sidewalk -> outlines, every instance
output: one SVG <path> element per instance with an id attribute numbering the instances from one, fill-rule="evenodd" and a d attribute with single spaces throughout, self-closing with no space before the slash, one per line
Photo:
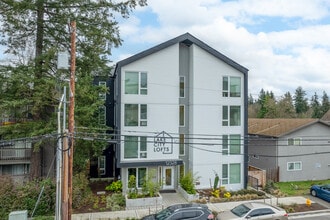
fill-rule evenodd
<path id="1" fill-rule="evenodd" d="M 106 212 L 88 213 L 74 214 L 72 216 L 72 220 L 99 220 L 122 219 L 139 219 L 149 214 L 154 213 L 172 204 L 187 203 L 180 194 L 176 193 L 167 193 L 162 195 L 164 201 L 162 206 L 150 208 L 150 209 L 126 210 L 122 211 Z M 259 201 L 274 205 L 283 204 L 283 205 L 298 204 L 306 204 L 306 198 L 301 196 L 296 197 L 272 198 L 268 199 L 256 200 L 254 201 Z M 207 204 L 210 210 L 218 212 L 231 209 L 236 206 L 247 201 L 240 201 L 238 202 L 212 203 Z M 298 214 L 291 214 L 294 215 L 301 215 L 305 213 L 300 213 Z M 323 210 L 323 212 L 330 210 Z"/>

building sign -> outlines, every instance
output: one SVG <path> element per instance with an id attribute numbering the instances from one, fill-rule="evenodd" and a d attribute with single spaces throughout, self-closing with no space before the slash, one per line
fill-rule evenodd
<path id="1" fill-rule="evenodd" d="M 172 137 L 167 133 L 163 131 L 154 137 L 154 152 L 158 153 L 167 154 L 173 154 L 173 137 Z"/>

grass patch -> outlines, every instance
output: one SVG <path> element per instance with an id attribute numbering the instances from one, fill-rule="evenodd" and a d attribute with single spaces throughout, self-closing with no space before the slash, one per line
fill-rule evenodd
<path id="1" fill-rule="evenodd" d="M 282 182 L 274 183 L 275 187 L 278 189 L 284 194 L 288 196 L 294 196 L 305 195 L 309 194 L 309 190 L 312 185 L 319 185 L 326 184 L 330 184 L 330 180 L 317 180 L 313 181 L 302 181 L 286 182 Z"/>

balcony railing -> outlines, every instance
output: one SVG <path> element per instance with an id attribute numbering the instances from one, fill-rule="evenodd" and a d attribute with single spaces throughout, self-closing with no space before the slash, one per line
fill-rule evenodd
<path id="1" fill-rule="evenodd" d="M 0 160 L 27 160 L 31 158 L 31 148 L 0 148 Z"/>

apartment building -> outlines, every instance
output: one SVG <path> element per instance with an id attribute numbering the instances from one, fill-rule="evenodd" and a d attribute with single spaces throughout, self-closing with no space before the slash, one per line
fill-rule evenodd
<path id="1" fill-rule="evenodd" d="M 114 130 L 117 138 L 116 149 L 117 166 L 120 170 L 120 177 L 126 187 L 130 175 L 136 175 L 136 186 L 140 189 L 144 177 L 150 170 L 156 174 L 156 181 L 161 181 L 163 190 L 172 190 L 178 187 L 180 177 L 189 171 L 193 173 L 196 179 L 196 188 L 210 188 L 216 173 L 220 178 L 220 184 L 231 190 L 246 188 L 247 176 L 247 154 L 247 143 L 244 138 L 247 134 L 247 93 L 248 69 L 232 60 L 188 33 L 179 36 L 132 56 L 117 63 L 114 74 Z"/>

